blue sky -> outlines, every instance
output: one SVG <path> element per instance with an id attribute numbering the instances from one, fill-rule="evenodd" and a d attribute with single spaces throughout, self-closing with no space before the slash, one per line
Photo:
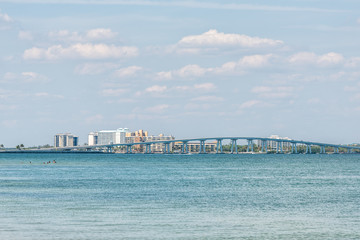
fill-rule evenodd
<path id="1" fill-rule="evenodd" d="M 168 1 L 74 0 L 70 1 L 50 0 L 0 0 L 0 143 L 10 147 L 22 143 L 26 146 L 52 144 L 55 133 L 70 132 L 80 136 L 80 142 L 84 143 L 90 131 L 127 127 L 132 130 L 143 129 L 153 134 L 171 134 L 178 138 L 225 136 L 268 136 L 272 134 L 298 139 L 336 143 L 347 143 L 360 142 L 358 126 L 360 115 L 360 2 L 355 0 L 333 1 L 311 0 L 294 1 Z"/>

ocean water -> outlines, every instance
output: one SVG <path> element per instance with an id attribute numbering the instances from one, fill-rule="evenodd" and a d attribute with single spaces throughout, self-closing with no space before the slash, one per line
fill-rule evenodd
<path id="1" fill-rule="evenodd" d="M 0 239 L 182 239 L 360 239 L 360 155 L 355 154 L 349 155 L 338 154 L 322 155 L 257 154 L 221 155 L 143 155 L 104 154 L 0 154 Z"/>

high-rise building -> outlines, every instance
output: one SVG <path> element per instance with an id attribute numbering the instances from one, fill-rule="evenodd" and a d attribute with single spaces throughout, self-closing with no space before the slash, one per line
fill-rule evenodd
<path id="1" fill-rule="evenodd" d="M 90 132 L 88 136 L 88 145 L 90 146 L 99 144 L 98 143 L 98 133 L 96 132 Z"/>
<path id="2" fill-rule="evenodd" d="M 267 138 L 274 139 L 274 141 L 270 140 L 268 140 L 266 141 L 267 145 L 267 149 L 270 150 L 276 150 L 279 148 L 288 149 L 291 147 L 291 143 L 289 142 L 283 142 L 280 140 L 291 140 L 290 138 L 286 137 L 280 137 L 277 135 L 272 135 L 269 137 Z M 261 146 L 262 146 L 262 140 L 258 140 L 258 145 Z"/>
<path id="3" fill-rule="evenodd" d="M 126 143 L 126 134 L 131 131 L 127 128 L 119 128 L 116 130 L 115 139 L 116 137 L 115 142 L 118 143 L 123 144 L 121 143 Z"/>
<path id="4" fill-rule="evenodd" d="M 69 133 L 64 133 L 66 134 L 56 134 L 54 137 L 54 146 L 57 147 L 69 147 L 78 146 L 78 136 L 73 135 Z"/>
<path id="5" fill-rule="evenodd" d="M 127 133 L 130 132 L 128 128 L 119 128 L 116 130 L 103 130 L 96 132 L 90 132 L 88 136 L 88 145 L 98 145 L 117 144 L 121 144 L 126 142 L 125 138 Z"/>
<path id="6" fill-rule="evenodd" d="M 172 136 L 165 136 L 161 134 L 157 136 L 149 136 L 147 131 L 139 130 L 138 131 L 132 132 L 127 133 L 126 138 L 126 143 L 150 142 L 160 141 L 173 140 L 176 138 Z M 154 144 L 151 144 L 151 146 L 152 152 L 160 152 L 164 151 L 165 147 L 165 143 L 158 143 Z M 144 145 L 143 144 L 139 145 L 134 145 L 133 147 L 134 151 L 141 152 L 145 151 L 144 150 Z M 173 149 L 174 143 L 172 143 L 174 142 L 170 143 L 170 149 Z"/>

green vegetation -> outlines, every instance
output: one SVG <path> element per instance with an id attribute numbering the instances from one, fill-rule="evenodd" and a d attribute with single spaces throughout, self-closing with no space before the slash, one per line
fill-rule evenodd
<path id="1" fill-rule="evenodd" d="M 21 150 L 21 148 L 24 148 L 24 145 L 22 144 L 19 145 L 18 146 L 17 144 L 16 149 Z"/>

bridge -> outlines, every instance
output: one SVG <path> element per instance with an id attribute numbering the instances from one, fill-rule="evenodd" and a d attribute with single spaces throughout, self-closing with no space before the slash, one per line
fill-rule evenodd
<path id="1" fill-rule="evenodd" d="M 275 143 L 275 153 L 284 153 L 284 142 L 288 147 L 287 152 L 295 154 L 299 153 L 298 148 L 300 146 L 305 149 L 306 154 L 312 154 L 312 147 L 317 146 L 320 148 L 320 154 L 330 153 L 331 152 L 326 152 L 326 148 L 331 148 L 333 153 L 339 153 L 339 149 L 342 149 L 344 153 L 354 153 L 355 150 L 360 151 L 360 147 L 356 146 L 325 143 L 306 141 L 269 138 L 257 137 L 215 137 L 211 138 L 201 138 L 185 139 L 169 140 L 145 142 L 140 142 L 116 144 L 96 145 L 92 145 L 56 148 L 46 149 L 48 151 L 72 151 L 76 150 L 91 151 L 95 150 L 112 153 L 115 148 L 120 147 L 125 148 L 125 153 L 129 154 L 134 153 L 133 148 L 139 145 L 145 146 L 143 153 L 148 154 L 153 153 L 152 146 L 159 144 L 163 144 L 163 149 L 161 153 L 167 154 L 172 153 L 171 145 L 176 143 L 182 145 L 179 153 L 184 154 L 189 153 L 189 143 L 198 143 L 199 145 L 198 154 L 206 154 L 206 142 L 212 141 L 216 143 L 216 153 L 219 154 L 224 153 L 223 148 L 223 141 L 230 141 L 230 154 L 239 154 L 237 142 L 241 140 L 243 141 L 247 141 L 247 153 L 254 153 L 254 142 L 257 141 L 260 143 L 258 147 L 260 153 L 266 153 L 270 151 L 274 152 L 274 148 L 268 149 L 268 143 L 270 142 L 274 145 Z M 41 152 L 41 149 L 37 150 Z"/>

